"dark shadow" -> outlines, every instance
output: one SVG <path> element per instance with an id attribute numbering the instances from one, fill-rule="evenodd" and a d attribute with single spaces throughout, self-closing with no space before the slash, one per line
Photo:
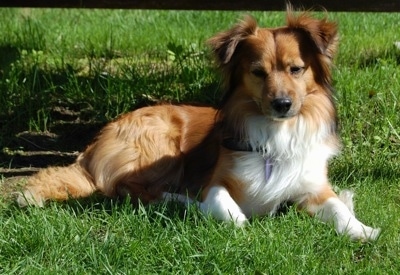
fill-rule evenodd
<path id="1" fill-rule="evenodd" d="M 54 126 L 51 132 L 33 132 L 25 131 L 17 134 L 11 140 L 8 145 L 10 149 L 0 151 L 0 165 L 4 168 L 1 168 L 0 173 L 3 177 L 26 176 L 35 173 L 37 169 L 52 166 L 62 166 L 70 164 L 74 162 L 79 153 L 85 149 L 87 145 L 91 142 L 105 123 L 72 123 L 70 124 L 62 124 Z"/>
<path id="2" fill-rule="evenodd" d="M 18 48 L 11 45 L 1 45 L 0 48 L 0 78 L 7 74 L 10 69 L 11 65 L 12 64 L 17 60 L 20 58 L 20 54 Z"/>
<path id="3" fill-rule="evenodd" d="M 337 165 L 332 169 L 330 171 L 330 179 L 334 182 L 340 183 L 342 182 L 346 182 L 346 185 L 351 185 L 354 183 L 359 183 L 361 179 L 369 177 L 373 180 L 388 180 L 388 185 L 392 184 L 390 180 L 387 179 L 399 178 L 400 178 L 400 170 L 394 169 L 385 162 L 379 161 L 368 167 L 359 167 L 355 165 L 351 167 L 341 167 Z M 395 162 L 398 160 L 388 160 L 388 162 Z M 345 173 L 344 171 L 350 171 Z"/>
<path id="4" fill-rule="evenodd" d="M 96 194 L 88 198 L 71 200 L 59 204 L 59 206 L 69 211 L 69 210 L 73 211 L 77 215 L 83 215 L 90 211 L 100 211 L 105 212 L 111 215 L 116 212 L 123 211 L 136 212 L 139 208 L 143 207 L 151 221 L 157 222 L 159 224 L 166 221 L 165 217 L 160 219 L 160 212 L 168 218 L 178 217 L 180 219 L 188 219 L 187 211 L 190 211 L 185 206 L 177 202 L 162 202 L 138 206 L 137 202 L 132 202 L 130 198 L 108 198 L 98 194 Z"/>
<path id="5" fill-rule="evenodd" d="M 178 96 L 180 102 L 197 102 L 211 104 L 215 103 L 218 86 L 216 82 L 202 76 L 203 72 L 212 68 L 205 67 L 203 60 L 193 68 L 184 66 L 178 67 L 162 60 L 147 64 L 140 64 L 122 69 L 120 74 L 115 75 L 104 73 L 104 68 L 89 68 L 91 71 L 84 75 L 79 70 L 68 64 L 64 64 L 57 69 L 46 70 L 34 64 L 29 68 L 25 67 L 17 74 L 13 75 L 21 86 L 11 91 L 2 79 L 6 79 L 10 65 L 20 58 L 18 49 L 8 46 L 2 46 L 0 50 L 4 52 L 0 56 L 0 90 L 4 89 L 10 92 L 4 99 L 14 103 L 7 109 L 0 109 L 0 172 L 3 176 L 26 175 L 30 172 L 19 172 L 14 169 L 30 167 L 39 168 L 51 165 L 65 165 L 70 163 L 76 158 L 76 153 L 84 150 L 98 132 L 110 118 L 134 109 L 163 102 L 171 102 L 175 98 L 170 98 L 176 88 L 183 92 Z M 42 111 L 47 125 L 29 126 L 30 120 L 35 119 Z M 69 93 L 69 89 L 79 89 L 79 91 L 88 91 L 87 95 Z M 45 132 L 33 132 L 28 129 L 34 127 L 48 130 Z M 130 91 L 121 95 L 112 95 L 120 91 Z M 24 94 L 29 89 L 28 96 Z M 105 62 L 105 66 L 112 64 Z M 199 86 L 194 87 L 194 83 Z"/>

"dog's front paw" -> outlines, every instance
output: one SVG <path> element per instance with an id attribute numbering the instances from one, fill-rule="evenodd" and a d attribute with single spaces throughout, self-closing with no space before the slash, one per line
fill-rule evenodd
<path id="1" fill-rule="evenodd" d="M 353 241 L 354 240 L 359 240 L 365 242 L 370 241 L 374 241 L 379 237 L 380 233 L 380 229 L 378 228 L 374 228 L 366 226 L 359 230 L 350 230 L 347 233 Z"/>
<path id="2" fill-rule="evenodd" d="M 369 227 L 365 228 L 365 234 L 364 234 L 366 238 L 365 240 L 369 240 L 372 241 L 376 240 L 379 236 L 381 232 L 381 229 L 379 228 L 374 228 Z"/>
<path id="3" fill-rule="evenodd" d="M 371 241 L 375 241 L 379 236 L 381 230 L 378 228 L 373 228 L 365 225 L 358 221 L 354 221 L 349 223 L 346 227 L 340 228 L 338 230 L 339 233 L 342 233 L 347 235 L 353 240 L 359 240 L 363 242 Z"/>
<path id="4" fill-rule="evenodd" d="M 239 227 L 243 227 L 248 224 L 248 220 L 246 216 L 244 214 L 240 214 L 235 217 L 232 216 L 232 221 L 234 222 L 235 226 Z"/>

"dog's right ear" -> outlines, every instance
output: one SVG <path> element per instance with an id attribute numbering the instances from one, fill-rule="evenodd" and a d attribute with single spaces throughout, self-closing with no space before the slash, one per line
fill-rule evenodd
<path id="1" fill-rule="evenodd" d="M 207 43 L 211 48 L 216 58 L 219 65 L 224 65 L 228 63 L 231 59 L 235 51 L 238 44 L 249 36 L 256 33 L 257 29 L 257 23 L 254 18 L 250 16 L 246 16 L 243 20 L 227 31 L 219 33 L 214 36 L 207 41 Z"/>

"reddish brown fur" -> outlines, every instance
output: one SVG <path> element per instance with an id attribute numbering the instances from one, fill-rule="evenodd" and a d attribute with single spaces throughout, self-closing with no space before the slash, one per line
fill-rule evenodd
<path id="1" fill-rule="evenodd" d="M 148 108 L 144 108 L 124 116 L 104 129 L 96 142 L 85 151 L 81 158 L 81 165 L 86 168 L 93 177 L 99 190 L 109 196 L 123 195 L 129 194 L 146 202 L 159 198 L 160 192 L 165 191 L 179 191 L 182 185 L 192 177 L 198 176 L 198 180 L 203 177 L 202 173 L 209 169 L 216 160 L 218 149 L 215 140 L 213 129 L 216 118 L 215 109 L 203 107 L 165 105 Z M 212 142 L 205 143 L 209 138 Z"/>
<path id="2" fill-rule="evenodd" d="M 336 143 L 335 126 L 335 111 L 330 92 L 330 62 L 336 49 L 337 39 L 335 24 L 322 20 L 311 19 L 306 13 L 296 17 L 289 11 L 287 19 L 288 27 L 273 29 L 260 29 L 253 18 L 249 17 L 231 29 L 216 35 L 208 41 L 216 57 L 218 65 L 223 74 L 224 86 L 224 95 L 219 116 L 215 109 L 202 107 L 165 105 L 145 108 L 124 115 L 104 128 L 93 144 L 82 153 L 74 164 L 66 168 L 50 168 L 30 178 L 24 195 L 28 198 L 31 193 L 35 201 L 40 202 L 49 199 L 63 200 L 69 197 L 79 197 L 86 196 L 97 190 L 110 197 L 129 195 L 145 202 L 158 200 L 163 191 L 187 193 L 195 196 L 204 187 L 203 197 L 207 194 L 207 188 L 216 183 L 226 186 L 234 199 L 240 201 L 242 184 L 229 175 L 231 151 L 220 148 L 220 135 L 242 138 L 243 124 L 246 117 L 254 115 L 264 115 L 273 119 L 276 115 L 270 107 L 272 100 L 283 95 L 291 98 L 293 102 L 292 118 L 288 118 L 289 123 L 295 124 L 297 115 L 301 114 L 309 120 L 315 122 L 313 131 L 320 125 L 320 121 L 332 121 L 332 144 Z M 320 195 L 309 201 L 313 203 L 321 203 L 334 194 L 323 190 Z M 256 69 L 268 76 L 268 81 L 263 85 L 263 79 L 253 73 Z M 302 71 L 296 76 L 289 71 L 294 67 L 301 67 Z M 221 117 L 224 123 L 223 134 L 218 126 Z M 302 102 L 307 95 L 307 102 Z"/>

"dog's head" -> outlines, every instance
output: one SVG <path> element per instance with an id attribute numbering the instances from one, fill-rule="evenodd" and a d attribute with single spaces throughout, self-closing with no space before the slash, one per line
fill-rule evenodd
<path id="1" fill-rule="evenodd" d="M 330 93 L 330 84 L 331 78 L 330 65 L 337 48 L 338 41 L 336 24 L 325 19 L 316 19 L 311 17 L 306 12 L 296 16 L 289 10 L 287 14 L 287 26 L 278 28 L 260 28 L 252 17 L 247 17 L 228 31 L 217 34 L 208 41 L 215 56 L 218 64 L 223 74 L 225 93 L 224 98 L 227 102 L 238 92 L 242 98 L 254 101 L 258 107 L 258 112 L 273 120 L 286 120 L 298 115 L 306 106 L 306 98 L 314 93 Z"/>

